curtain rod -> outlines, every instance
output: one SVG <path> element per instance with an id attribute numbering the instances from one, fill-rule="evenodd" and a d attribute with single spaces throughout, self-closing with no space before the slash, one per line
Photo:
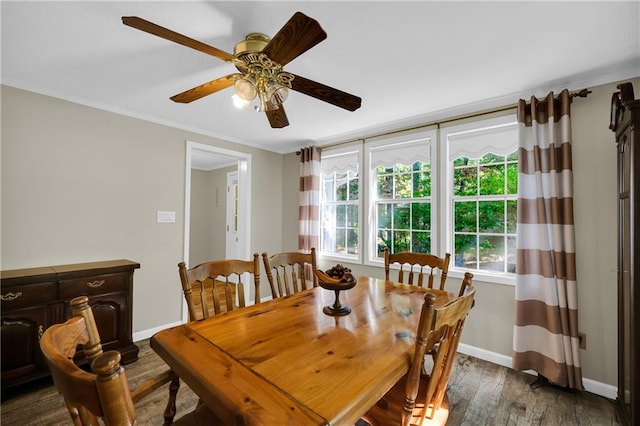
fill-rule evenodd
<path id="1" fill-rule="evenodd" d="M 518 103 L 508 105 L 478 112 L 465 114 L 441 120 L 437 120 L 416 126 L 397 130 L 393 130 L 346 141 L 322 146 L 321 148 L 329 148 L 346 144 L 362 140 L 391 135 L 407 131 L 415 130 L 436 125 L 445 124 L 450 122 L 492 114 L 506 111 L 517 108 Z M 570 93 L 571 100 L 576 97 L 586 98 L 592 91 L 586 88 Z M 296 155 L 300 156 L 301 150 L 296 151 Z"/>

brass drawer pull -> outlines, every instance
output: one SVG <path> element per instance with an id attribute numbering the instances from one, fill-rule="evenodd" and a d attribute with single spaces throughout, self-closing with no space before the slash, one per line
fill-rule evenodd
<path id="1" fill-rule="evenodd" d="M 4 295 L 0 295 L 0 299 L 3 301 L 11 301 L 16 299 L 22 296 L 22 292 L 12 293 L 11 292 Z"/>
<path id="2" fill-rule="evenodd" d="M 41 324 L 38 328 L 38 341 L 40 341 L 42 336 L 44 332 L 43 326 Z"/>
<path id="3" fill-rule="evenodd" d="M 103 280 L 94 280 L 96 281 L 88 282 L 87 281 L 87 286 L 94 288 L 98 288 L 102 286 L 107 281 Z"/>

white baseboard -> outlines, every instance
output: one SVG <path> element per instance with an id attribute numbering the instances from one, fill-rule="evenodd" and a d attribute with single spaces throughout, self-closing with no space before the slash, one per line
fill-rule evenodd
<path id="1" fill-rule="evenodd" d="M 602 396 L 609 399 L 613 400 L 617 399 L 618 391 L 617 386 L 607 384 L 583 377 L 583 383 L 585 390 L 591 393 Z"/>
<path id="2" fill-rule="evenodd" d="M 148 339 L 161 330 L 177 326 L 182 324 L 182 322 L 175 322 L 168 324 L 150 329 L 149 329 L 134 333 L 132 337 L 134 342 L 142 340 Z"/>
<path id="3" fill-rule="evenodd" d="M 458 352 L 475 357 L 482 360 L 486 361 L 509 368 L 512 368 L 512 357 L 490 351 L 461 343 L 458 345 Z M 613 400 L 617 399 L 617 386 L 607 384 L 583 377 L 583 383 L 585 390 L 591 393 Z M 526 370 L 525 373 L 537 375 L 536 371 Z"/>
<path id="4" fill-rule="evenodd" d="M 148 339 L 158 332 L 158 331 L 183 324 L 183 322 L 179 321 L 177 322 L 171 323 L 150 329 L 144 330 L 139 332 L 133 333 L 132 339 L 135 342 L 142 340 Z M 261 302 L 273 299 L 271 296 L 261 298 Z M 248 305 L 254 304 L 251 301 Z"/>

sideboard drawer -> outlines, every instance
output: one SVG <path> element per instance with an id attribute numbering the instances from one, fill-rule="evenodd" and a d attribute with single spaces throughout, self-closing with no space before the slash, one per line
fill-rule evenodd
<path id="1" fill-rule="evenodd" d="M 78 296 L 87 295 L 103 294 L 124 291 L 128 289 L 130 274 L 109 274 L 60 281 L 59 297 L 62 299 L 71 299 Z"/>
<path id="2" fill-rule="evenodd" d="M 2 288 L 1 301 L 1 305 L 2 311 L 33 305 L 43 304 L 57 299 L 57 282 L 42 283 L 11 287 Z"/>

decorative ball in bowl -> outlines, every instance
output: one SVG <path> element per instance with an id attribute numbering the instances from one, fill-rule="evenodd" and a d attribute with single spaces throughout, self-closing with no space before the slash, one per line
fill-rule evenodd
<path id="1" fill-rule="evenodd" d="M 335 293 L 335 303 L 331 306 L 326 306 L 323 308 L 323 312 L 328 315 L 335 316 L 342 316 L 347 315 L 351 312 L 351 308 L 348 306 L 341 305 L 339 299 L 339 291 L 346 290 L 353 288 L 357 282 L 356 278 L 352 275 L 350 269 L 338 264 L 325 272 L 318 270 L 315 271 L 320 286 L 328 290 L 333 290 Z"/>

